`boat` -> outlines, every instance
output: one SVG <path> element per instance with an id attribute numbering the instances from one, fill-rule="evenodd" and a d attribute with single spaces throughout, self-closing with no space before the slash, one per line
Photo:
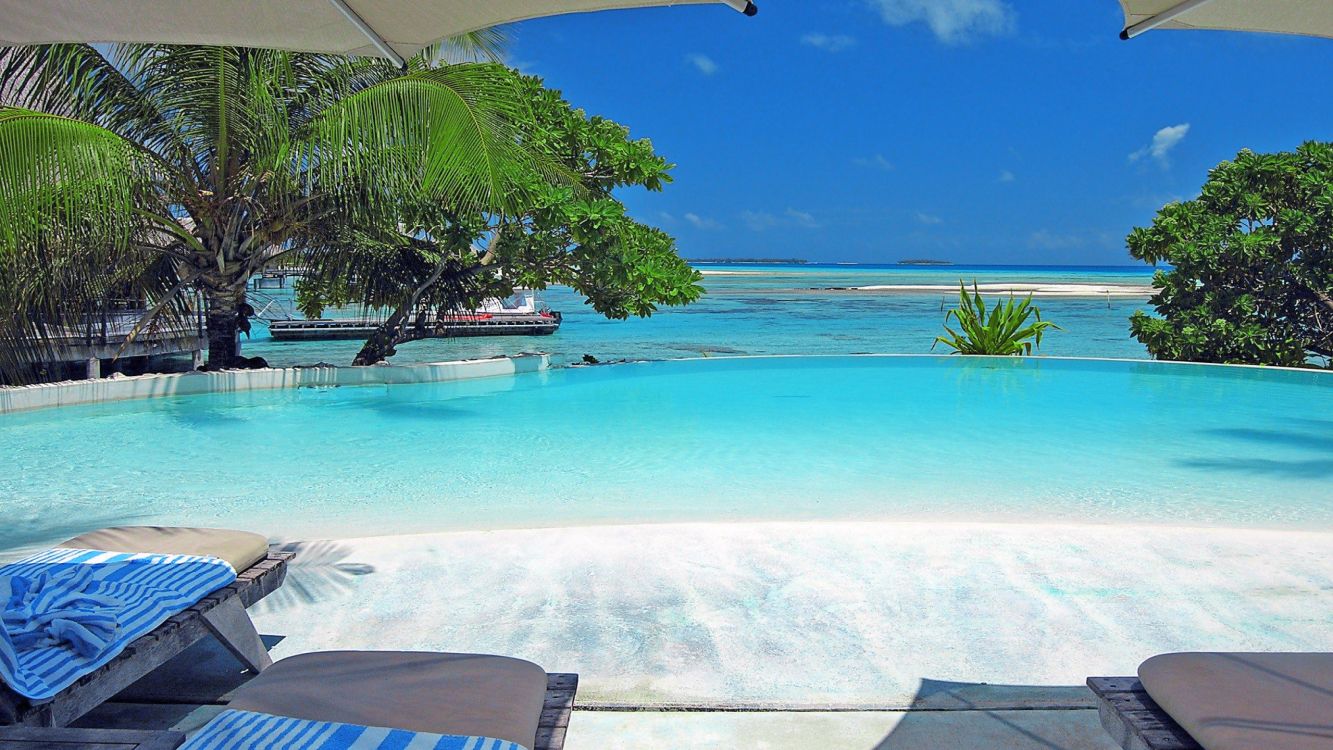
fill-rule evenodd
<path id="1" fill-rule="evenodd" d="M 562 313 L 547 309 L 539 304 L 535 290 L 523 289 L 504 299 L 492 299 L 471 310 L 456 312 L 427 311 L 426 332 L 421 338 L 442 338 L 509 335 L 519 336 L 552 335 L 558 330 L 562 322 Z M 355 339 L 366 339 L 385 321 L 385 315 L 362 317 L 274 320 L 269 323 L 270 335 L 276 341 L 297 341 Z"/>

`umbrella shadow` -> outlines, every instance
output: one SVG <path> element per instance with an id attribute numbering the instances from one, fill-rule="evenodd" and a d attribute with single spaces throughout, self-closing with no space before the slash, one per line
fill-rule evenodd
<path id="1" fill-rule="evenodd" d="M 972 748 L 1008 748 L 1014 750 L 1096 750 L 1116 747 L 1100 726 L 1091 692 L 1081 686 L 1044 686 L 998 685 L 922 679 L 909 710 L 887 735 L 874 746 L 874 750 L 922 750 L 945 747 Z"/>

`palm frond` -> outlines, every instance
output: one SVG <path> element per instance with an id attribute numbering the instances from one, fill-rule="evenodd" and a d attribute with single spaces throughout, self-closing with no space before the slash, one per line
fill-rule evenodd
<path id="1" fill-rule="evenodd" d="M 159 164 L 152 155 L 103 127 L 57 115 L 0 106 L 0 279 L 0 367 L 7 380 L 22 380 L 22 373 L 47 352 L 49 342 L 75 327 L 108 298 L 129 294 L 145 298 L 160 295 L 176 285 L 175 262 L 164 253 L 144 252 L 145 245 L 169 239 L 142 208 L 153 203 Z"/>
<path id="2" fill-rule="evenodd" d="M 306 148 L 299 158 L 309 167 L 311 177 L 321 190 L 336 195 L 352 184 L 362 191 L 347 208 L 361 212 L 393 207 L 393 197 L 426 195 L 448 203 L 460 211 L 503 210 L 522 198 L 520 179 L 532 169 L 532 160 L 519 143 L 527 108 L 509 71 L 495 64 L 469 64 L 413 72 L 371 86 L 328 107 L 312 120 L 302 138 Z"/>
<path id="3" fill-rule="evenodd" d="M 12 47 L 0 50 L 0 104 L 51 113 L 100 125 L 159 154 L 178 154 L 182 144 L 169 114 L 131 78 L 136 72 L 107 57 L 95 46 L 83 44 L 58 44 Z M 147 45 L 120 45 L 115 49 L 120 56 L 137 49 L 147 49 Z"/>
<path id="4" fill-rule="evenodd" d="M 509 35 L 503 27 L 488 27 L 449 37 L 423 50 L 416 58 L 426 67 L 437 67 L 442 64 L 456 64 L 470 62 L 504 62 L 510 42 Z"/>

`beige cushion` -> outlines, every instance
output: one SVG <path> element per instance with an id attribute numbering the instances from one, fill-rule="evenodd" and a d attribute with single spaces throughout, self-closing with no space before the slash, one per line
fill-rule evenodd
<path id="1" fill-rule="evenodd" d="M 1333 748 L 1333 653 L 1174 653 L 1152 657 L 1139 666 L 1139 677 L 1149 695 L 1206 750 L 1308 750 Z"/>
<path id="2" fill-rule="evenodd" d="M 210 556 L 225 560 L 239 573 L 265 558 L 268 551 L 267 539 L 260 535 L 248 532 L 222 529 L 173 527 L 125 526 L 102 529 L 78 536 L 61 543 L 59 547 L 101 550 L 116 552 L 132 552 Z"/>
<path id="3" fill-rule="evenodd" d="M 547 679 L 543 669 L 529 662 L 506 657 L 465 654 L 407 652 L 345 651 L 308 653 L 282 659 L 236 691 L 228 707 L 315 721 L 328 721 L 442 734 L 493 737 L 533 748 L 543 706 Z"/>

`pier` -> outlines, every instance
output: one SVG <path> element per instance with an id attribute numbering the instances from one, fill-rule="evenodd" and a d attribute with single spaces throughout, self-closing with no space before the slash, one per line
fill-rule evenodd
<path id="1" fill-rule="evenodd" d="M 551 335 L 559 329 L 562 319 L 560 312 L 537 313 L 498 313 L 442 315 L 425 323 L 425 333 L 416 338 L 444 338 L 511 335 L 520 336 Z M 383 318 L 362 318 L 301 320 L 276 320 L 269 323 L 270 334 L 276 341 L 296 341 L 354 339 L 366 339 L 384 322 Z"/>
<path id="2" fill-rule="evenodd" d="M 287 287 L 289 278 L 296 277 L 302 277 L 308 275 L 308 269 L 304 267 L 267 267 L 250 280 L 250 287 L 255 290 L 266 289 L 282 289 Z"/>

